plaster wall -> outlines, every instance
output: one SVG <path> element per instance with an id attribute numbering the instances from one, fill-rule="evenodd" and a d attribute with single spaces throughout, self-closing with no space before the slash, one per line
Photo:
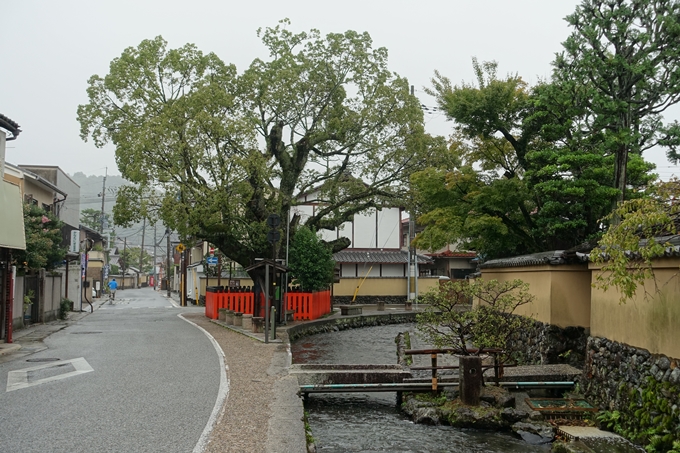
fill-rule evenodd
<path id="1" fill-rule="evenodd" d="M 400 241 L 401 211 L 399 208 L 385 208 L 377 212 L 378 232 L 378 240 L 377 247 L 381 249 L 400 249 Z"/>
<path id="2" fill-rule="evenodd" d="M 623 303 L 619 303 L 620 293 L 612 287 L 606 291 L 596 287 L 592 287 L 591 335 L 646 349 L 655 354 L 662 354 L 672 357 L 680 357 L 680 341 L 678 341 L 677 327 L 680 323 L 680 258 L 664 258 L 656 260 L 653 264 L 655 279 L 647 279 L 643 288 L 639 288 L 633 299 Z M 601 271 L 601 267 L 591 264 L 593 284 Z"/>
<path id="3" fill-rule="evenodd" d="M 590 280 L 590 270 L 583 265 L 542 265 L 535 266 L 482 269 L 482 278 L 489 280 L 495 279 L 502 282 L 519 279 L 529 284 L 529 291 L 535 298 L 534 302 L 518 307 L 515 313 L 524 316 L 533 316 L 538 321 L 563 328 L 572 326 L 590 328 L 591 293 Z"/>
<path id="4" fill-rule="evenodd" d="M 497 280 L 500 282 L 505 282 L 520 279 L 529 285 L 529 291 L 536 299 L 532 302 L 519 307 L 515 312 L 516 314 L 533 318 L 544 323 L 552 323 L 551 318 L 551 305 L 550 301 L 551 287 L 551 272 L 548 271 L 549 267 L 547 266 L 533 266 L 501 268 L 482 269 L 482 279 L 487 280 Z"/>
<path id="5" fill-rule="evenodd" d="M 362 278 L 341 278 L 339 283 L 334 284 L 333 291 L 333 296 L 353 296 L 358 284 L 360 287 L 357 296 L 406 296 L 407 290 L 407 280 L 405 277 L 383 278 L 371 278 L 369 277 L 361 283 Z M 418 293 L 421 295 L 439 284 L 438 278 L 418 278 Z"/>
<path id="6" fill-rule="evenodd" d="M 356 265 L 351 263 L 343 263 L 339 266 L 341 266 L 341 277 L 345 278 L 356 277 L 357 275 L 356 269 Z"/>
<path id="7" fill-rule="evenodd" d="M 369 211 L 371 212 L 361 215 L 356 215 L 353 222 L 353 242 L 350 246 L 350 248 L 377 248 L 377 226 L 376 211 Z"/>
<path id="8" fill-rule="evenodd" d="M 381 267 L 381 272 L 383 277 L 404 277 L 405 267 L 403 264 L 382 264 Z"/>
<path id="9" fill-rule="evenodd" d="M 591 272 L 584 266 L 558 266 L 552 271 L 551 304 L 551 312 L 552 324 L 563 328 L 573 326 L 590 328 L 591 298 Z"/>
<path id="10" fill-rule="evenodd" d="M 24 200 L 27 195 L 32 195 L 33 199 L 37 200 L 41 208 L 43 204 L 50 205 L 53 205 L 54 192 L 42 188 L 33 183 L 31 180 L 24 179 L 24 183 L 23 190 Z"/>

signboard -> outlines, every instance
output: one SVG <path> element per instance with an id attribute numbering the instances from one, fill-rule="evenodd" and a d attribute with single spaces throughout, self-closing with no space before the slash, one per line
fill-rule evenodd
<path id="1" fill-rule="evenodd" d="M 216 266 L 218 263 L 218 258 L 213 256 L 208 256 L 210 257 L 206 257 L 206 261 L 209 266 Z"/>
<path id="2" fill-rule="evenodd" d="M 78 230 L 73 230 L 70 234 L 70 241 L 69 252 L 72 253 L 78 253 L 80 248 L 80 231 Z"/>

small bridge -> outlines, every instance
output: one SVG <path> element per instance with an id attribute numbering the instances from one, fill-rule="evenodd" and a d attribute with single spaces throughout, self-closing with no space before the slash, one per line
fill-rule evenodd
<path id="1" fill-rule="evenodd" d="M 444 387 L 453 387 L 458 386 L 457 376 L 444 376 L 439 374 L 439 370 L 450 370 L 457 369 L 458 365 L 438 365 L 437 358 L 438 354 L 447 353 L 433 350 L 408 350 L 407 355 L 431 354 L 431 366 L 417 366 L 409 367 L 398 365 L 380 365 L 312 364 L 292 365 L 289 372 L 297 377 L 301 393 L 305 396 L 312 393 L 397 392 L 398 396 L 403 392 L 435 392 Z M 498 380 L 498 385 L 514 389 L 565 389 L 572 388 L 581 371 L 569 365 L 543 365 L 502 367 L 495 364 L 486 367 L 484 374 L 487 382 Z M 419 378 L 412 375 L 414 370 L 431 370 L 432 378 Z M 501 376 L 497 374 L 501 369 Z"/>

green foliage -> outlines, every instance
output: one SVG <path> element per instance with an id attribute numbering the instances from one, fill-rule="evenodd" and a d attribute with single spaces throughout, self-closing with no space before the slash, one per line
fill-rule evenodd
<path id="1" fill-rule="evenodd" d="M 603 263 L 602 272 L 598 273 L 595 285 L 605 291 L 612 287 L 616 288 L 621 294 L 620 301 L 624 302 L 635 295 L 639 286 L 643 284 L 646 279 L 653 278 L 652 259 L 663 256 L 666 247 L 670 245 L 667 241 L 668 237 L 676 234 L 680 213 L 680 205 L 677 201 L 680 197 L 680 180 L 674 178 L 667 182 L 660 182 L 650 188 L 646 197 L 632 200 L 627 200 L 619 205 L 609 218 L 617 217 L 620 221 L 610 227 L 599 243 L 600 251 L 591 253 L 591 261 L 595 263 Z"/>
<path id="2" fill-rule="evenodd" d="M 80 217 L 80 223 L 83 225 L 96 231 L 102 231 L 102 215 L 101 211 L 96 209 L 90 208 L 85 209 L 81 210 Z M 110 216 L 108 213 L 104 213 L 104 222 L 106 225 L 110 225 Z"/>
<path id="3" fill-rule="evenodd" d="M 313 438 L 311 427 L 309 423 L 309 415 L 307 411 L 304 412 L 303 420 L 304 424 L 306 441 L 307 445 L 313 445 L 315 442 L 314 436 Z"/>
<path id="4" fill-rule="evenodd" d="M 676 45 L 680 38 L 680 2 L 665 0 L 584 0 L 566 20 L 572 28 L 572 33 L 563 44 L 564 51 L 558 55 L 554 63 L 554 78 L 567 87 L 580 87 L 583 93 L 580 98 L 586 114 L 583 118 L 582 127 L 591 134 L 600 134 L 605 154 L 615 156 L 614 188 L 619 190 L 619 200 L 623 199 L 627 182 L 626 168 L 629 156 L 638 155 L 656 145 L 667 146 L 669 159 L 678 160 L 677 146 L 680 142 L 678 123 L 664 125 L 661 113 L 680 100 L 680 48 Z"/>
<path id="5" fill-rule="evenodd" d="M 66 298 L 62 298 L 60 303 L 59 310 L 59 319 L 64 320 L 68 319 L 68 313 L 71 309 L 73 306 L 73 302 L 70 300 Z"/>
<path id="6" fill-rule="evenodd" d="M 42 268 L 50 270 L 60 265 L 66 255 L 67 249 L 61 245 L 63 240 L 61 230 L 63 223 L 50 213 L 34 204 L 24 203 L 24 218 L 26 245 L 26 250 L 17 251 L 14 255 L 19 268 L 25 271 L 31 271 L 35 272 Z"/>
<path id="7" fill-rule="evenodd" d="M 125 270 L 131 267 L 138 268 L 140 267 L 140 253 L 142 256 L 142 265 L 140 271 L 143 273 L 151 273 L 153 270 L 153 257 L 147 252 L 139 247 L 127 247 L 121 251 L 119 259 L 120 267 Z"/>
<path id="8" fill-rule="evenodd" d="M 25 312 L 34 301 L 35 295 L 35 291 L 31 289 L 28 289 L 26 294 L 24 295 L 23 300 L 23 308 Z"/>
<path id="9" fill-rule="evenodd" d="M 403 203 L 403 187 L 410 172 L 422 167 L 425 157 L 435 155 L 444 143 L 425 134 L 419 100 L 410 95 L 408 82 L 388 69 L 386 48 L 373 48 L 369 34 L 350 31 L 323 36 L 316 30 L 294 34 L 287 19 L 275 27 L 257 31 L 270 57 L 255 60 L 240 74 L 234 65 L 226 64 L 213 53 L 205 54 L 190 44 L 171 50 L 161 36 L 127 49 L 111 63 L 109 73 L 103 77 L 95 75 L 89 79 L 88 103 L 77 108 L 82 139 L 91 138 L 99 148 L 109 142 L 114 143 L 119 171 L 134 185 L 119 189 L 114 216 L 115 223 L 123 225 L 146 216 L 158 216 L 182 237 L 194 237 L 210 241 L 233 260 L 247 267 L 256 258 L 272 254 L 267 238 L 266 217 L 275 212 L 283 219 L 302 194 L 313 194 L 319 209 L 304 222 L 314 230 L 339 226 L 355 214 L 385 204 Z M 337 245 L 346 247 L 347 239 L 343 237 Z M 301 220 L 293 215 L 292 228 Z"/>
<path id="10" fill-rule="evenodd" d="M 668 401 L 679 401 L 680 395 L 680 387 L 667 382 L 658 382 L 651 375 L 639 390 L 622 384 L 618 390 L 618 397 L 626 407 L 618 411 L 603 411 L 598 414 L 597 419 L 602 425 L 632 441 L 642 444 L 648 453 L 675 453 L 680 443 L 680 421 L 677 417 L 677 412 Z"/>
<path id="11" fill-rule="evenodd" d="M 417 328 L 426 340 L 436 348 L 453 348 L 456 354 L 471 355 L 467 348 L 471 346 L 482 349 L 499 348 L 505 350 L 505 355 L 501 360 L 513 359 L 521 351 L 512 349 L 507 340 L 514 334 L 529 327 L 534 320 L 512 314 L 517 308 L 533 301 L 533 296 L 528 293 L 528 285 L 520 280 L 515 280 L 501 283 L 496 280 L 487 281 L 478 279 L 473 281 L 448 281 L 426 293 L 422 301 L 429 305 L 424 312 L 417 315 Z M 471 309 L 464 308 L 473 298 L 479 302 Z"/>
<path id="12" fill-rule="evenodd" d="M 307 291 L 315 291 L 327 289 L 333 280 L 334 274 L 335 263 L 332 258 L 332 253 L 329 247 L 321 241 L 315 232 L 306 227 L 302 227 L 297 230 L 290 243 L 289 260 L 289 265 L 294 281 Z"/>
<path id="13" fill-rule="evenodd" d="M 613 179 L 615 158 L 607 149 L 603 135 L 583 127 L 590 115 L 585 105 L 587 90 L 582 86 L 567 83 L 559 78 L 530 87 L 516 74 L 501 79 L 497 77 L 495 62 L 479 63 L 473 59 L 473 66 L 477 75 L 477 85 L 465 84 L 457 87 L 437 72 L 430 93 L 436 97 L 440 106 L 454 122 L 455 133 L 450 142 L 449 159 L 413 175 L 411 180 L 415 189 L 420 222 L 427 229 L 415 239 L 420 247 L 432 250 L 450 243 L 461 242 L 465 248 L 477 250 L 484 259 L 549 250 L 566 249 L 599 238 L 603 225 L 600 219 L 609 213 L 618 194 Z M 652 177 L 649 172 L 654 166 L 644 162 L 639 155 L 631 155 L 628 165 L 630 185 L 635 188 L 646 185 Z"/>

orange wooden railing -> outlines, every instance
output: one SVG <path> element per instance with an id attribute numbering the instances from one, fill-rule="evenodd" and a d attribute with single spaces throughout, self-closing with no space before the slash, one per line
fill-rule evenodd
<path id="1" fill-rule="evenodd" d="M 330 290 L 312 293 L 292 292 L 287 292 L 285 306 L 287 311 L 294 311 L 294 320 L 312 320 L 317 319 L 331 312 Z M 253 314 L 254 310 L 254 293 L 250 292 L 215 292 L 207 291 L 205 298 L 205 316 L 212 319 L 218 319 L 218 309 L 223 308 L 246 314 Z M 260 304 L 260 316 L 263 316 L 264 299 Z"/>
<path id="2" fill-rule="evenodd" d="M 295 311 L 294 320 L 313 320 L 331 312 L 330 297 L 330 291 L 325 291 L 310 293 L 289 292 L 286 296 L 286 311 Z"/>

